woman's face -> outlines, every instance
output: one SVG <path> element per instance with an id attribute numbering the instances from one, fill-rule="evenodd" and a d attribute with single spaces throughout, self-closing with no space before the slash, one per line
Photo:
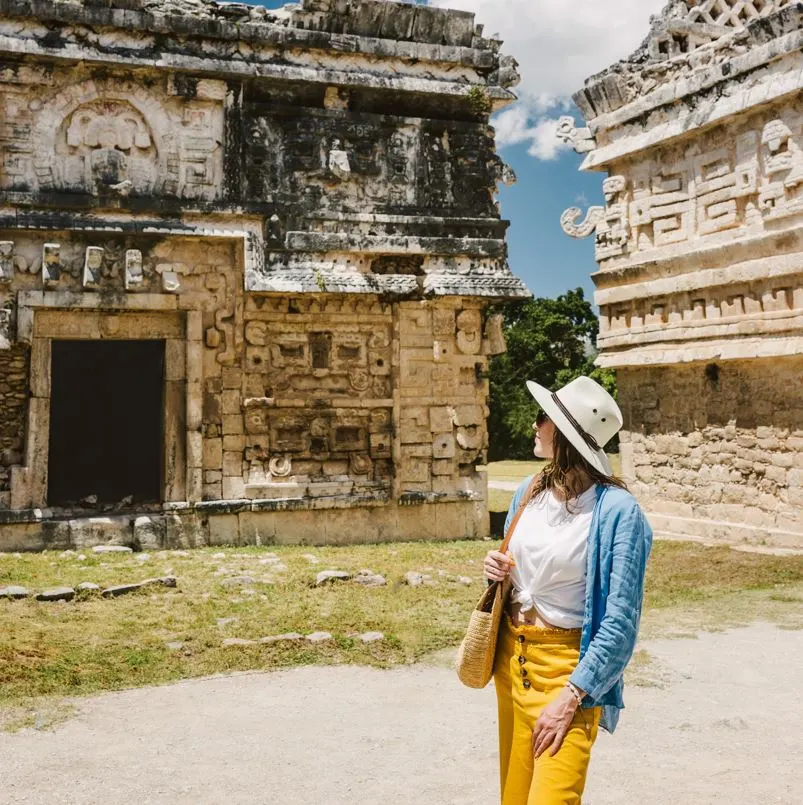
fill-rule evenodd
<path id="1" fill-rule="evenodd" d="M 536 458 L 551 460 L 554 456 L 554 439 L 555 427 L 551 420 L 542 413 L 537 418 L 533 426 L 535 436 L 534 453 Z"/>

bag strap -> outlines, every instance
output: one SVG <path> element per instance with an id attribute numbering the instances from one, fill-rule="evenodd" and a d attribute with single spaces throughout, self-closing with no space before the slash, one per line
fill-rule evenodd
<path id="1" fill-rule="evenodd" d="M 536 474 L 531 480 L 524 494 L 520 500 L 516 511 L 500 548 L 500 552 L 504 554 L 509 546 L 510 541 L 513 535 L 514 530 L 532 496 L 533 491 L 540 475 Z"/>

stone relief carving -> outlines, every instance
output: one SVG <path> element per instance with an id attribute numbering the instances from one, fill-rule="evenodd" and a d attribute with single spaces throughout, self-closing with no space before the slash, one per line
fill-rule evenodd
<path id="1" fill-rule="evenodd" d="M 596 260 L 603 260 L 624 253 L 630 235 L 628 223 L 628 207 L 626 199 L 627 182 L 623 176 L 611 176 L 603 182 L 603 191 L 606 202 L 604 212 L 596 228 Z"/>
<path id="2" fill-rule="evenodd" d="M 803 287 L 772 286 L 762 283 L 757 286 L 735 286 L 704 289 L 686 294 L 678 294 L 659 299 L 642 299 L 615 305 L 602 306 L 600 312 L 600 333 L 605 335 L 624 330 L 636 332 L 651 328 L 660 331 L 667 325 L 691 326 L 714 323 L 770 313 L 775 314 L 803 309 Z"/>
<path id="3" fill-rule="evenodd" d="M 575 207 L 569 208 L 561 215 L 560 224 L 564 232 L 571 237 L 581 239 L 589 236 L 595 231 L 605 212 L 605 207 L 595 205 L 588 208 L 585 219 L 579 223 L 578 222 L 582 215 L 582 209 Z"/>
<path id="4" fill-rule="evenodd" d="M 67 147 L 63 159 L 64 178 L 67 186 L 93 193 L 110 192 L 126 195 L 132 191 L 144 195 L 153 191 L 158 171 L 156 148 L 149 128 L 140 112 L 127 102 L 106 100 L 86 104 L 75 110 L 63 124 L 63 141 Z"/>
<path id="5" fill-rule="evenodd" d="M 0 241 L 0 284 L 5 284 L 10 283 L 14 276 L 14 241 Z"/>
<path id="6" fill-rule="evenodd" d="M 762 130 L 761 141 L 763 168 L 767 181 L 762 186 L 757 205 L 768 218 L 773 218 L 794 213 L 803 207 L 803 200 L 800 196 L 799 188 L 803 183 L 803 152 L 792 131 L 785 121 L 779 118 L 767 123 Z"/>
<path id="7" fill-rule="evenodd" d="M 627 182 L 624 176 L 612 176 L 603 181 L 603 191 L 607 206 L 590 206 L 583 222 L 577 223 L 583 211 L 575 207 L 567 209 L 561 217 L 561 226 L 564 232 L 572 237 L 584 238 L 596 231 L 596 256 L 599 261 L 624 253 L 630 237 L 629 226 L 629 211 L 626 199 L 627 191 Z"/>
<path id="8" fill-rule="evenodd" d="M 479 353 L 482 345 L 482 318 L 480 310 L 464 310 L 458 314 L 456 321 L 457 325 L 457 333 L 456 340 L 458 348 L 462 353 L 470 355 L 475 355 Z"/>
<path id="9" fill-rule="evenodd" d="M 575 119 L 571 116 L 563 116 L 559 118 L 556 134 L 557 138 L 573 148 L 574 151 L 579 154 L 587 153 L 595 149 L 596 143 L 590 129 L 586 127 L 578 128 L 575 125 Z"/>
<path id="10" fill-rule="evenodd" d="M 6 299 L 0 303 L 0 350 L 5 350 L 10 349 L 13 341 L 12 324 L 14 309 L 14 305 L 12 299 Z"/>
<path id="11" fill-rule="evenodd" d="M 492 314 L 487 319 L 485 326 L 483 346 L 483 354 L 491 356 L 506 353 L 506 343 L 503 330 L 504 318 L 503 314 Z"/>
<path id="12" fill-rule="evenodd" d="M 340 139 L 334 139 L 328 154 L 328 167 L 331 174 L 336 178 L 342 181 L 348 180 L 351 176 L 351 167 L 348 153 L 342 148 Z"/>
<path id="13" fill-rule="evenodd" d="M 595 230 L 597 237 L 597 260 L 602 261 L 616 255 L 665 247 L 689 241 L 695 236 L 707 236 L 746 226 L 763 226 L 761 222 L 795 214 L 803 210 L 803 146 L 802 141 L 803 115 L 796 111 L 784 117 L 756 122 L 753 128 L 719 132 L 683 149 L 668 148 L 652 156 L 648 162 L 637 163 L 630 174 L 630 190 L 626 177 L 612 176 L 603 183 L 606 207 L 590 207 L 584 221 L 579 221 L 582 212 L 577 208 L 568 209 L 561 218 L 562 229 L 572 237 L 585 237 Z"/>
<path id="14" fill-rule="evenodd" d="M 104 250 L 99 247 L 88 247 L 86 248 L 82 279 L 82 283 L 85 288 L 96 288 L 100 285 L 102 277 L 103 257 Z"/>
<path id="15" fill-rule="evenodd" d="M 42 251 L 42 279 L 43 283 L 46 288 L 55 286 L 60 281 L 62 267 L 61 267 L 60 245 L 56 243 L 44 243 Z"/>
<path id="16" fill-rule="evenodd" d="M 136 249 L 127 249 L 125 255 L 125 276 L 124 285 L 127 290 L 136 290 L 140 288 L 144 285 L 144 281 L 143 260 L 141 251 Z"/>
<path id="17" fill-rule="evenodd" d="M 275 456 L 270 458 L 268 467 L 271 477 L 285 478 L 291 475 L 292 471 L 292 459 L 288 456 Z"/>

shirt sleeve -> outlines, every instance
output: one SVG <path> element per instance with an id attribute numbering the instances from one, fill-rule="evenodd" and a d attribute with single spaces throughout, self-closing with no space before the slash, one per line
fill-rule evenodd
<path id="1" fill-rule="evenodd" d="M 586 652 L 571 676 L 570 681 L 597 701 L 611 688 L 622 675 L 633 654 L 637 636 L 643 597 L 645 573 L 651 545 L 651 530 L 640 507 L 634 505 L 631 510 L 622 515 L 615 527 L 609 592 L 602 621 Z"/>

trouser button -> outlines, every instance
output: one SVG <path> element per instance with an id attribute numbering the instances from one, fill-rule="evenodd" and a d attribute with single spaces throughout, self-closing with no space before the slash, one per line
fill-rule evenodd
<path id="1" fill-rule="evenodd" d="M 525 657 L 521 655 L 518 658 L 518 660 L 519 664 L 524 665 L 526 661 Z"/>
<path id="2" fill-rule="evenodd" d="M 529 680 L 528 679 L 524 679 L 523 683 L 523 687 L 528 690 L 531 686 L 531 684 Z"/>

